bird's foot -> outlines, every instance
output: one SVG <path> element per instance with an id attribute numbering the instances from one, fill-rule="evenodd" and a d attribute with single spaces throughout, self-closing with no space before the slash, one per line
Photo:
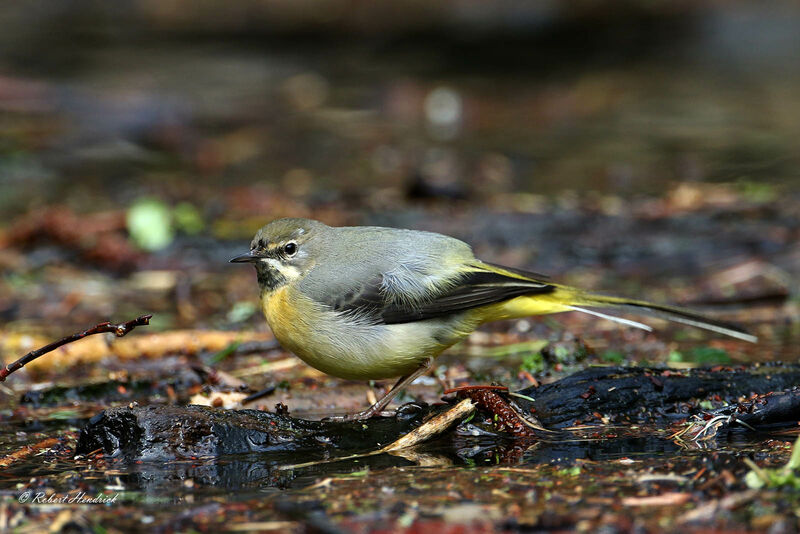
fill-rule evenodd
<path id="1" fill-rule="evenodd" d="M 342 422 L 361 421 L 365 421 L 375 416 L 392 416 L 393 412 L 385 412 L 379 409 L 372 409 L 375 407 L 371 407 L 358 413 L 335 416 L 331 416 L 323 418 L 322 421 L 329 422 Z"/>
<path id="2" fill-rule="evenodd" d="M 426 403 L 409 402 L 398 407 L 395 411 L 383 410 L 374 406 L 360 412 L 353 414 L 326 417 L 321 420 L 331 422 L 364 421 L 376 416 L 381 417 L 395 417 L 401 419 L 408 418 L 416 416 L 426 408 Z"/>

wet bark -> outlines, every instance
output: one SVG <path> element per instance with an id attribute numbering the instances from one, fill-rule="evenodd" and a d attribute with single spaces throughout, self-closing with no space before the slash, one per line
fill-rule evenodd
<path id="1" fill-rule="evenodd" d="M 701 412 L 709 416 L 732 415 L 752 426 L 795 424 L 800 420 L 800 391 L 792 387 L 800 381 L 800 365 L 778 365 L 758 367 L 675 370 L 611 367 L 586 369 L 548 385 L 522 390 L 520 394 L 533 398 L 533 402 L 515 396 L 507 397 L 521 412 L 534 414 L 545 427 L 555 429 L 578 423 L 600 425 L 604 422 L 644 421 L 662 426 Z M 447 407 L 439 406 L 406 407 L 393 417 L 374 418 L 366 422 L 311 421 L 255 410 L 226 410 L 195 406 L 158 406 L 117 408 L 104 411 L 93 418 L 81 433 L 76 452 L 82 454 L 102 449 L 105 453 L 139 459 L 187 458 L 258 452 L 301 454 L 307 460 L 325 458 L 330 451 L 357 451 L 374 450 L 386 445 L 420 425 L 427 418 Z M 703 411 L 698 402 L 712 398 L 717 402 L 727 399 L 731 404 L 716 410 Z M 483 405 L 478 416 L 468 424 L 497 420 L 490 407 Z M 497 435 L 510 435 L 499 430 Z"/>
<path id="2" fill-rule="evenodd" d="M 203 457 L 256 452 L 289 452 L 306 454 L 311 458 L 323 458 L 328 450 L 366 450 L 388 444 L 420 424 L 423 416 L 432 410 L 407 410 L 392 418 L 375 418 L 365 422 L 341 422 L 311 421 L 255 410 L 228 410 L 197 406 L 155 406 L 108 409 L 95 416 L 81 432 L 76 451 L 82 455 L 101 448 L 106 454 L 146 460 L 151 459 Z"/>
<path id="3" fill-rule="evenodd" d="M 745 367 L 717 367 L 685 370 L 618 367 L 600 367 L 586 369 L 547 385 L 523 389 L 520 393 L 536 400 L 532 402 L 516 399 L 523 409 L 531 410 L 545 427 L 556 428 L 593 421 L 599 413 L 619 422 L 655 422 L 679 419 L 697 412 L 699 401 L 710 399 L 738 402 L 740 397 L 786 390 L 800 383 L 800 365 L 783 364 Z"/>

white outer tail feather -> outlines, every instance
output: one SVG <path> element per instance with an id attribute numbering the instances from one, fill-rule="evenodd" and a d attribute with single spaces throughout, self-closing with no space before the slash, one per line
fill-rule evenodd
<path id="1" fill-rule="evenodd" d="M 753 343 L 757 342 L 758 338 L 756 336 L 698 320 L 671 314 L 665 310 L 656 310 L 654 315 L 664 319 L 704 329 L 722 334 Z M 578 311 L 609 320 L 648 331 L 652 331 L 652 328 L 642 323 L 610 315 L 580 307 L 573 306 L 569 306 L 570 310 Z"/>
<path id="2" fill-rule="evenodd" d="M 613 316 L 592 310 L 574 306 L 568 306 L 569 309 L 591 315 L 625 325 L 641 329 L 649 332 L 653 332 L 653 328 L 642 323 L 627 319 Z"/>

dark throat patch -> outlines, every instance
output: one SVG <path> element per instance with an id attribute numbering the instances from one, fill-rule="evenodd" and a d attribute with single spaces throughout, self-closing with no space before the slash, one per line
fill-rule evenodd
<path id="1" fill-rule="evenodd" d="M 258 282 L 261 289 L 271 291 L 287 283 L 286 277 L 276 270 L 270 267 L 263 262 L 259 262 L 256 264 L 257 278 Z"/>

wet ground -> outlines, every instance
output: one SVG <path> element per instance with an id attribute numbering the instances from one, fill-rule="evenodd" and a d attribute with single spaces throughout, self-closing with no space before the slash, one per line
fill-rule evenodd
<path id="1" fill-rule="evenodd" d="M 12 375 L 0 388 L 0 527 L 20 531 L 198 531 L 447 532 L 720 530 L 794 532 L 800 503 L 792 485 L 755 490 L 745 480 L 753 466 L 780 467 L 788 461 L 796 431 L 784 428 L 755 432 L 740 429 L 703 444 L 677 442 L 670 427 L 639 428 L 635 437 L 559 443 L 524 442 L 504 436 L 451 435 L 408 452 L 287 470 L 279 467 L 307 460 L 286 452 L 148 462 L 93 454 L 74 457 L 79 431 L 91 417 L 112 406 L 197 403 L 212 390 L 270 392 L 246 406 L 315 419 L 361 409 L 387 385 L 336 380 L 310 369 L 274 344 L 259 312 L 252 269 L 228 263 L 261 224 L 280 216 L 311 216 L 333 224 L 382 224 L 443 232 L 469 241 L 480 258 L 549 274 L 559 281 L 612 293 L 683 304 L 745 325 L 761 339 L 754 345 L 660 323 L 653 334 L 571 314 L 489 325 L 441 357 L 432 376 L 418 381 L 400 401 L 438 402 L 447 387 L 498 382 L 515 389 L 555 380 L 586 366 L 620 364 L 682 367 L 796 360 L 800 333 L 800 146 L 800 80 L 793 27 L 800 14 L 788 5 L 769 12 L 740 7 L 630 13 L 627 22 L 536 13 L 541 32 L 504 33 L 503 27 L 478 33 L 428 13 L 428 31 L 411 31 L 405 18 L 381 32 L 354 24 L 356 37 L 343 37 L 328 20 L 324 40 L 290 30 L 278 36 L 194 26 L 168 9 L 137 19 L 125 39 L 91 31 L 96 19 L 2 8 L 7 45 L 0 62 L 0 347 L 4 361 L 106 319 L 121 321 L 152 312 L 152 323 L 111 344 L 100 336 L 73 344 L 75 351 Z M 146 216 L 143 232 L 129 223 L 134 206 Z M 114 502 L 76 504 L 80 492 Z M 21 31 L 35 24 L 71 33 Z M 563 46 L 579 37 L 585 48 Z"/>

